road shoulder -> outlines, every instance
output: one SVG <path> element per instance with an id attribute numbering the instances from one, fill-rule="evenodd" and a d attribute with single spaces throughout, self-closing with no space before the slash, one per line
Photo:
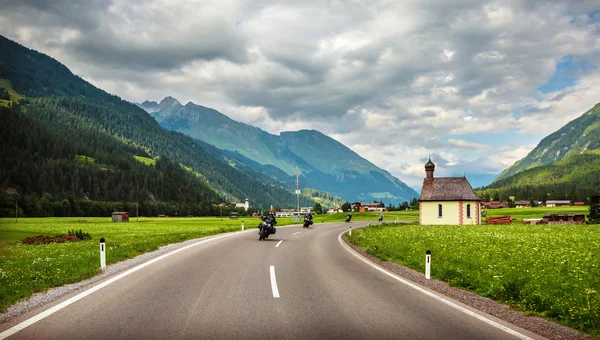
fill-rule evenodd
<path id="1" fill-rule="evenodd" d="M 499 303 L 493 300 L 456 287 L 451 287 L 448 283 L 440 281 L 434 279 L 426 280 L 423 274 L 414 270 L 396 263 L 392 262 L 383 261 L 367 253 L 364 249 L 349 242 L 345 234 L 342 237 L 343 242 L 357 253 L 384 269 L 416 284 L 445 296 L 477 310 L 524 329 L 549 339 L 571 339 L 575 340 L 588 339 L 594 339 L 588 336 L 582 335 L 576 330 L 536 316 L 530 316 L 526 315 L 522 312 L 512 309 L 507 305 Z"/>

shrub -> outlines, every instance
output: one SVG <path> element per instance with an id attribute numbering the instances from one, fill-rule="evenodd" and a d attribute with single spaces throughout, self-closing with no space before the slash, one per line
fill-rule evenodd
<path id="1" fill-rule="evenodd" d="M 78 231 L 74 230 L 69 230 L 68 233 L 69 236 L 75 236 L 81 240 L 91 240 L 91 235 L 88 233 L 84 233 L 80 228 Z"/>

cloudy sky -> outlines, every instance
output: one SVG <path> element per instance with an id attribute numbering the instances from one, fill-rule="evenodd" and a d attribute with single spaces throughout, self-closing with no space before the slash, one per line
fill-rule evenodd
<path id="1" fill-rule="evenodd" d="M 424 162 L 430 153 L 437 165 L 436 176 L 467 174 L 475 186 L 482 184 L 527 154 L 541 139 L 600 102 L 600 6 L 598 1 L 513 0 L 499 1 L 470 0 L 358 1 L 277 1 L 55 0 L 3 0 L 0 15 L 0 34 L 52 56 L 95 85 L 133 102 L 160 100 L 169 94 L 184 103 L 188 101 L 217 109 L 233 118 L 277 134 L 285 130 L 316 129 L 347 145 L 362 156 L 419 190 L 422 182 Z"/>

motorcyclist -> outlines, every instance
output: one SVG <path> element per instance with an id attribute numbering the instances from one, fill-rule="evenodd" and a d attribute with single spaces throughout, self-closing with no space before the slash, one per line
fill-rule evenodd
<path id="1" fill-rule="evenodd" d="M 264 222 L 271 225 L 274 228 L 277 223 L 275 216 L 272 211 L 269 211 L 268 215 L 265 217 Z"/>
<path id="2" fill-rule="evenodd" d="M 310 222 L 308 223 L 312 225 L 313 223 L 313 216 L 310 212 L 305 216 L 305 220 Z"/>
<path id="3" fill-rule="evenodd" d="M 384 216 L 384 215 L 382 212 L 379 216 L 379 222 L 381 222 L 383 220 Z"/>

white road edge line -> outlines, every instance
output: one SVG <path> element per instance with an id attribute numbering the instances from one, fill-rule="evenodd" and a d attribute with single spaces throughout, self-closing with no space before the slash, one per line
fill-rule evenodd
<path id="1" fill-rule="evenodd" d="M 201 244 L 242 233 L 255 232 L 257 229 L 249 229 L 251 230 L 233 232 L 212 237 L 183 247 L 145 262 L 122 273 L 97 285 L 53 307 L 48 309 L 43 312 L 32 317 L 0 333 L 0 340 L 2 340 L 49 316 L 58 311 L 83 298 L 117 281 L 122 278 L 127 276 L 151 264 L 170 256 L 182 251 Z M 285 228 L 289 226 L 281 226 Z"/>
<path id="2" fill-rule="evenodd" d="M 440 296 L 430 292 L 417 285 L 386 270 L 359 254 L 342 240 L 342 235 L 348 231 L 344 231 L 338 235 L 338 240 L 343 247 L 345 249 L 350 253 L 362 261 L 375 269 L 412 288 L 447 305 L 456 309 L 481 321 L 506 332 L 522 340 L 533 340 L 533 339 L 523 334 L 501 324 L 476 313 L 455 303 Z"/>
<path id="3" fill-rule="evenodd" d="M 297 232 L 296 232 L 292 234 L 292 236 L 296 235 L 302 232 L 299 232 L 301 231 Z"/>
<path id="4" fill-rule="evenodd" d="M 271 286 L 274 299 L 275 298 L 280 298 L 280 297 L 277 285 L 275 273 L 275 268 L 272 264 L 270 267 L 270 274 Z"/>
<path id="5" fill-rule="evenodd" d="M 279 246 L 283 241 L 284 240 L 280 240 L 276 245 L 275 247 L 279 247 Z"/>

